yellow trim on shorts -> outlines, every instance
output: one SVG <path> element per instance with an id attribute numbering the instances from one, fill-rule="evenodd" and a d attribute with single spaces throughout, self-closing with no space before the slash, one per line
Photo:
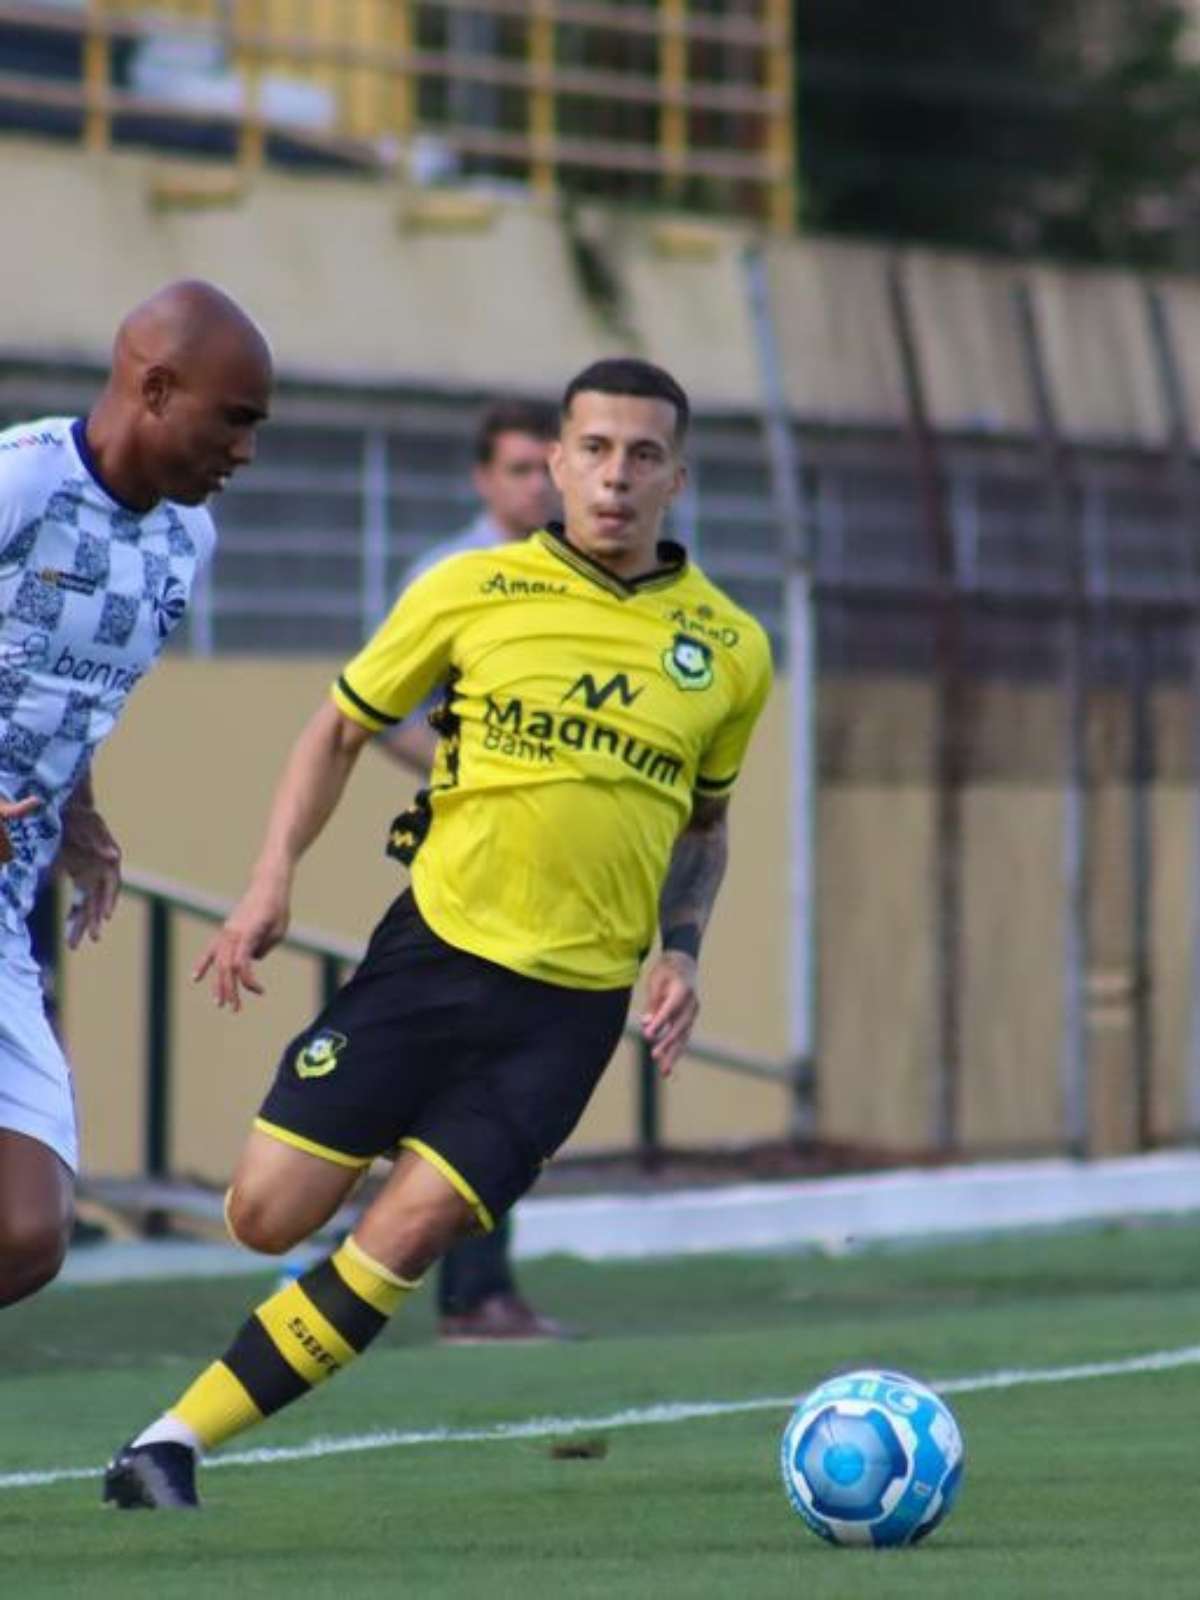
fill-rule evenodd
<path id="1" fill-rule="evenodd" d="M 337 1165 L 357 1170 L 366 1169 L 375 1158 L 356 1156 L 335 1150 L 267 1121 L 261 1117 L 256 1117 L 252 1125 L 258 1130 L 277 1140 Z"/>
<path id="2" fill-rule="evenodd" d="M 464 1176 L 439 1153 L 423 1141 L 412 1137 L 405 1137 L 400 1142 L 400 1147 L 411 1150 L 439 1171 L 471 1206 L 486 1232 L 494 1231 L 496 1223 L 490 1211 Z"/>

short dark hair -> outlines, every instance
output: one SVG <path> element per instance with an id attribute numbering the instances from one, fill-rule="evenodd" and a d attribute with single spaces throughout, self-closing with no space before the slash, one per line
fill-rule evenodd
<path id="1" fill-rule="evenodd" d="M 614 395 L 663 400 L 670 404 L 676 411 L 676 440 L 683 440 L 690 422 L 690 406 L 686 393 L 678 382 L 662 368 L 640 358 L 619 357 L 602 359 L 591 364 L 572 379 L 565 390 L 562 403 L 563 416 L 567 416 L 575 396 L 583 392 L 596 392 Z"/>
<path id="2" fill-rule="evenodd" d="M 491 403 L 482 414 L 477 425 L 474 446 L 474 458 L 477 465 L 484 466 L 490 464 L 494 457 L 498 438 L 504 433 L 518 433 L 548 442 L 557 438 L 559 429 L 554 408 L 548 403 L 507 396 Z"/>

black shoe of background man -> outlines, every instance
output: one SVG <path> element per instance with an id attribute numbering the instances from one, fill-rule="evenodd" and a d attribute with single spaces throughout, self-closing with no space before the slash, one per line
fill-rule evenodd
<path id="1" fill-rule="evenodd" d="M 197 1509 L 199 1505 L 195 1485 L 196 1453 L 186 1445 L 173 1442 L 160 1442 L 139 1446 L 125 1445 L 105 1470 L 102 1500 L 121 1509 Z"/>

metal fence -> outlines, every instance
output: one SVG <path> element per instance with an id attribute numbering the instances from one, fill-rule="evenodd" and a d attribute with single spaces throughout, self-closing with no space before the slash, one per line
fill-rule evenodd
<path id="1" fill-rule="evenodd" d="M 91 151 L 133 144 L 226 161 L 244 177 L 268 162 L 400 174 L 420 183 L 477 174 L 527 184 L 544 196 L 565 189 L 754 216 L 789 229 L 795 215 L 790 0 L 620 3 L 605 0 L 231 0 L 87 0 L 83 3 L 0 3 L 0 127 L 80 140 Z"/>

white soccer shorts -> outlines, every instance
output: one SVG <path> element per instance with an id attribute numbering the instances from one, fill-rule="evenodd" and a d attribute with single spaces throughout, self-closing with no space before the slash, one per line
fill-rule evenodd
<path id="1" fill-rule="evenodd" d="M 76 1109 L 70 1068 L 48 1021 L 38 969 L 23 941 L 7 938 L 0 945 L 0 1126 L 34 1138 L 54 1151 L 74 1174 L 78 1169 L 78 1139 Z"/>

